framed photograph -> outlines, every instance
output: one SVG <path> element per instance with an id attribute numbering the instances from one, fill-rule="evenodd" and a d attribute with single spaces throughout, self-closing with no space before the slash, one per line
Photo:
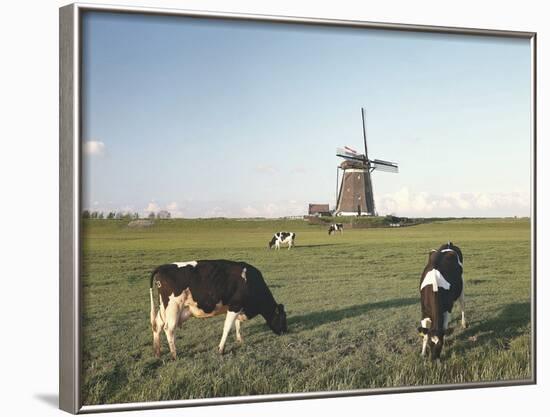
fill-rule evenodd
<path id="1" fill-rule="evenodd" d="M 536 382 L 535 320 L 536 286 L 535 254 L 536 200 L 536 33 L 146 8 L 74 4 L 60 8 L 60 408 L 72 413 L 91 412 L 532 384 Z"/>

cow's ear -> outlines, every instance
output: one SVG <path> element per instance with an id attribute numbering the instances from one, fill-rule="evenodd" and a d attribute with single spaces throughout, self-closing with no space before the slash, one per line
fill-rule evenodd
<path id="1" fill-rule="evenodd" d="M 278 309 L 282 312 L 284 312 L 284 306 L 283 304 L 279 304 L 278 307 Z"/>

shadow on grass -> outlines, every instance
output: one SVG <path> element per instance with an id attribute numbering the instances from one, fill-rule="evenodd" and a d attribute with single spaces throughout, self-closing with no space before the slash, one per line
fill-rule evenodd
<path id="1" fill-rule="evenodd" d="M 398 298 L 370 303 L 360 304 L 338 309 L 330 310 L 317 311 L 298 316 L 290 316 L 288 319 L 288 326 L 291 333 L 312 329 L 318 326 L 333 322 L 337 322 L 349 318 L 360 316 L 373 310 L 403 307 L 418 303 L 418 298 Z"/>
<path id="2" fill-rule="evenodd" d="M 465 285 L 477 285 L 482 284 L 489 281 L 490 280 L 484 279 L 468 279 Z"/>
<path id="3" fill-rule="evenodd" d="M 325 243 L 323 244 L 319 244 L 303 245 L 299 245 L 293 246 L 291 250 L 296 250 L 309 248 L 313 248 L 331 246 L 335 246 L 335 244 L 333 243 Z"/>
<path id="4" fill-rule="evenodd" d="M 458 338 L 467 343 L 456 350 L 464 351 L 469 348 L 469 342 L 477 345 L 491 343 L 497 343 L 497 339 L 508 341 L 525 333 L 524 327 L 530 322 L 531 316 L 531 306 L 530 302 L 521 302 L 506 305 L 500 312 L 498 316 L 492 319 L 479 321 L 461 332 Z"/>

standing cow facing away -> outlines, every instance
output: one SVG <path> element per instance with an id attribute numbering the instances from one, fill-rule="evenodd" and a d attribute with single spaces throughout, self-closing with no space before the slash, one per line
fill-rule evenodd
<path id="1" fill-rule="evenodd" d="M 329 236 L 334 233 L 337 232 L 343 233 L 344 227 L 343 223 L 336 223 L 330 225 L 328 231 Z"/>
<path id="2" fill-rule="evenodd" d="M 421 306 L 422 313 L 421 326 L 417 329 L 423 337 L 422 356 L 426 355 L 427 347 L 430 346 L 431 359 L 434 360 L 440 357 L 444 341 L 444 336 L 449 323 L 454 302 L 458 300 L 462 315 L 461 321 L 462 327 L 466 327 L 464 308 L 463 256 L 460 248 L 450 243 L 441 246 L 438 251 L 434 250 L 429 255 L 428 262 L 422 274 L 420 284 Z"/>
<path id="3" fill-rule="evenodd" d="M 289 251 L 293 247 L 295 242 L 296 234 L 292 232 L 278 232 L 273 235 L 272 239 L 268 243 L 268 248 L 270 249 L 274 247 L 278 250 L 282 244 L 287 244 Z"/>
<path id="4" fill-rule="evenodd" d="M 248 263 L 223 260 L 201 260 L 203 261 L 178 262 L 159 266 L 153 272 L 150 279 L 150 299 L 151 305 L 150 318 L 153 334 L 153 345 L 155 356 L 160 357 L 160 332 L 164 329 L 172 357 L 176 360 L 175 332 L 176 326 L 180 327 L 189 317 L 206 318 L 226 313 L 222 336 L 218 348 L 219 353 L 223 353 L 228 334 L 235 323 L 237 341 L 241 343 L 240 325 L 242 321 L 261 315 L 273 332 L 279 335 L 287 331 L 286 315 L 283 304 L 277 304 L 258 269 Z M 156 286 L 160 299 L 158 313 L 155 306 L 153 290 Z"/>

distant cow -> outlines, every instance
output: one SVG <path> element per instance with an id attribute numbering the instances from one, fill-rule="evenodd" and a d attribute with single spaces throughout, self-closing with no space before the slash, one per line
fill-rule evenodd
<path id="1" fill-rule="evenodd" d="M 237 342 L 241 342 L 240 325 L 242 321 L 261 315 L 273 332 L 279 335 L 287 331 L 286 315 L 283 304 L 277 304 L 258 269 L 248 263 L 223 260 L 201 260 L 203 261 L 178 262 L 159 266 L 153 272 L 150 279 L 150 299 L 151 305 L 150 318 L 153 334 L 153 345 L 155 356 L 160 357 L 160 332 L 164 329 L 172 357 L 176 360 L 175 332 L 176 326 L 181 326 L 189 317 L 206 318 L 227 313 L 221 339 L 218 348 L 219 353 L 223 353 L 226 340 L 229 332 L 235 322 Z M 156 311 L 153 293 L 155 286 L 158 290 L 159 298 L 159 312 Z"/>
<path id="2" fill-rule="evenodd" d="M 292 232 L 278 232 L 273 235 L 272 239 L 267 243 L 270 250 L 274 245 L 276 250 L 280 249 L 281 244 L 287 244 L 289 251 L 293 245 L 294 247 L 294 243 L 296 236 L 296 234 Z"/>
<path id="3" fill-rule="evenodd" d="M 328 230 L 328 234 L 330 235 L 336 232 L 338 232 L 343 233 L 344 227 L 343 223 L 336 223 L 330 225 Z"/>
<path id="4" fill-rule="evenodd" d="M 462 317 L 461 321 L 462 327 L 466 328 L 464 310 L 463 256 L 460 248 L 450 242 L 431 252 L 427 264 L 422 274 L 420 284 L 421 306 L 422 314 L 421 325 L 418 329 L 423 338 L 422 356 L 426 355 L 427 346 L 430 346 L 431 360 L 439 359 L 443 346 L 445 333 L 448 327 L 454 302 L 458 300 L 461 308 Z"/>

